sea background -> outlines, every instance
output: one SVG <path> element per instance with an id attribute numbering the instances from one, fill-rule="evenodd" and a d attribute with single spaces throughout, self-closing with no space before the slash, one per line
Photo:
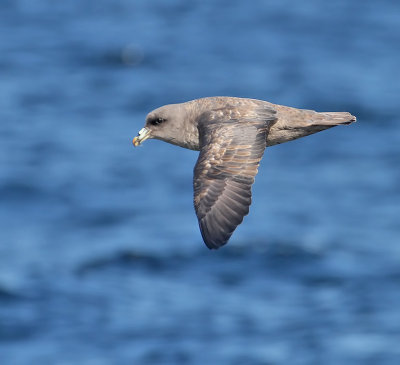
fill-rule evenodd
<path id="1" fill-rule="evenodd" d="M 7 365 L 38 364 L 173 364 L 263 365 L 276 364 L 400 364 L 400 4 L 397 0 L 277 1 L 159 1 L 99 0 L 93 1 L 3 0 L 0 13 L 0 363 Z M 348 111 L 358 117 L 358 122 L 267 149 L 254 185 L 252 210 L 224 248 L 210 252 L 202 242 L 192 204 L 192 172 L 198 153 L 156 141 L 148 141 L 135 150 L 131 143 L 149 111 L 164 104 L 217 95 L 257 98 L 285 105 L 322 111 Z"/>

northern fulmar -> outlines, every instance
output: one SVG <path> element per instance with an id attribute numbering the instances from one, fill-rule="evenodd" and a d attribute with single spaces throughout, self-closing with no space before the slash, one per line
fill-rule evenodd
<path id="1" fill-rule="evenodd" d="M 147 139 L 158 139 L 182 147 L 200 152 L 194 171 L 193 185 L 194 189 L 194 205 L 203 239 L 208 248 L 216 249 L 227 243 L 233 232 L 248 213 L 251 202 L 251 187 L 254 182 L 260 161 L 266 147 L 286 142 L 302 137 L 339 125 L 355 122 L 356 118 L 348 112 L 319 112 L 283 106 L 260 100 L 232 97 L 207 97 L 182 103 L 166 105 L 154 110 L 147 115 L 145 125 L 133 140 L 133 145 L 137 146 Z"/>

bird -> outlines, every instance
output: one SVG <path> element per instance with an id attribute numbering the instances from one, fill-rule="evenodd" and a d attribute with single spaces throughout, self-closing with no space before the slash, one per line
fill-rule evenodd
<path id="1" fill-rule="evenodd" d="M 261 100 L 236 97 L 215 96 L 197 99 L 181 103 L 169 104 L 155 109 L 147 115 L 144 126 L 133 139 L 133 144 L 136 148 L 148 139 L 156 139 L 185 148 L 200 152 L 194 168 L 193 184 L 194 196 L 194 206 L 203 240 L 209 249 L 217 249 L 226 244 L 237 227 L 249 212 L 252 196 L 251 189 L 266 147 L 272 146 L 300 138 L 339 125 L 347 125 L 356 121 L 356 117 L 347 112 L 319 112 L 280 105 Z"/>

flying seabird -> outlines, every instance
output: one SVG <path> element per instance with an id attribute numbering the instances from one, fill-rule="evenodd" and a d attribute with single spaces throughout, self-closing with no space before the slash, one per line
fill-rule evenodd
<path id="1" fill-rule="evenodd" d="M 145 125 L 133 140 L 133 145 L 137 146 L 147 139 L 158 139 L 185 148 L 200 152 L 194 171 L 194 205 L 203 239 L 208 248 L 216 249 L 227 243 L 233 232 L 248 213 L 251 202 L 251 187 L 258 171 L 258 167 L 266 147 L 282 143 L 312 134 L 338 125 L 349 124 L 356 121 L 356 117 L 347 112 L 319 112 L 278 105 L 265 101 L 252 99 L 231 97 L 207 97 L 182 103 L 166 105 L 154 110 L 147 115 Z"/>

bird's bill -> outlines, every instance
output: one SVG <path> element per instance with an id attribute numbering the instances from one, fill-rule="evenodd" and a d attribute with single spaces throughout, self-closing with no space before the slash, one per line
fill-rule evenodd
<path id="1" fill-rule="evenodd" d="M 138 134 L 134 139 L 133 137 L 133 144 L 136 148 L 138 146 L 150 137 L 150 130 L 144 127 L 144 128 L 141 129 Z"/>

